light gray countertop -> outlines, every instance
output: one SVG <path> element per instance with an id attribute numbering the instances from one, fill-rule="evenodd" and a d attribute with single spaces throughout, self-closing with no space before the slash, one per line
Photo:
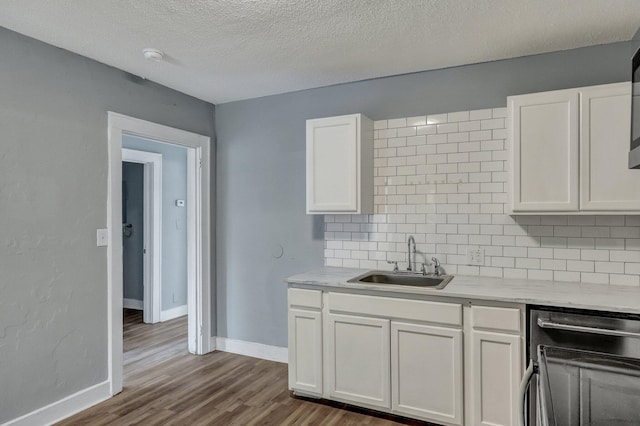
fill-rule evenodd
<path id="1" fill-rule="evenodd" d="M 363 269 L 325 267 L 289 277 L 286 281 L 291 284 L 296 284 L 368 291 L 383 292 L 398 295 L 424 295 L 528 304 L 640 314 L 640 287 L 633 287 L 548 281 L 465 276 L 458 275 L 442 290 L 392 285 L 349 283 L 347 281 L 368 271 Z"/>

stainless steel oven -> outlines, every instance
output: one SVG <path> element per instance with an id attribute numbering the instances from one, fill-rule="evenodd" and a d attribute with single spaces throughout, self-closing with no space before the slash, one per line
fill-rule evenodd
<path id="1" fill-rule="evenodd" d="M 540 308 L 532 308 L 529 312 L 529 322 L 528 348 L 530 363 L 521 386 L 521 424 L 540 426 L 621 426 L 640 425 L 640 316 L 628 315 L 617 315 L 583 311 Z"/>

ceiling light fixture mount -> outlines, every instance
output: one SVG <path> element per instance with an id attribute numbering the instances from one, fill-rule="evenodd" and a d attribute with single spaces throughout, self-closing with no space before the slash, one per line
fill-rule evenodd
<path id="1" fill-rule="evenodd" d="M 157 49 L 153 48 L 146 48 L 142 50 L 144 57 L 148 60 L 150 60 L 158 62 L 163 61 L 164 57 L 165 56 L 163 52 Z"/>

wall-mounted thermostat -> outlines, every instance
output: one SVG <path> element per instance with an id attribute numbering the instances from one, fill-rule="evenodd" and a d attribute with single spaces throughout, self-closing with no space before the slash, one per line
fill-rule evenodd
<path id="1" fill-rule="evenodd" d="M 176 200 L 175 202 L 176 206 L 180 207 L 184 207 L 185 205 L 185 200 Z"/>

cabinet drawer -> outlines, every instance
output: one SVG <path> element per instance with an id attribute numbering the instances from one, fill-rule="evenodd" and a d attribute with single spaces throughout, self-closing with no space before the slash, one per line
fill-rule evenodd
<path id="1" fill-rule="evenodd" d="M 481 306 L 473 306 L 471 310 L 472 312 L 472 324 L 474 328 L 478 328 L 519 333 L 521 330 L 521 311 L 516 308 L 508 308 Z"/>
<path id="2" fill-rule="evenodd" d="M 329 293 L 329 309 L 334 312 L 344 312 L 371 315 L 382 317 L 421 321 L 457 326 L 462 326 L 462 308 L 460 304 L 436 302 L 430 301 L 399 299 L 383 297 L 337 293 Z"/>
<path id="3" fill-rule="evenodd" d="M 322 307 L 322 292 L 318 290 L 314 290 L 294 288 L 289 288 L 288 293 L 288 300 L 289 306 L 294 306 L 310 308 L 321 309 Z"/>

